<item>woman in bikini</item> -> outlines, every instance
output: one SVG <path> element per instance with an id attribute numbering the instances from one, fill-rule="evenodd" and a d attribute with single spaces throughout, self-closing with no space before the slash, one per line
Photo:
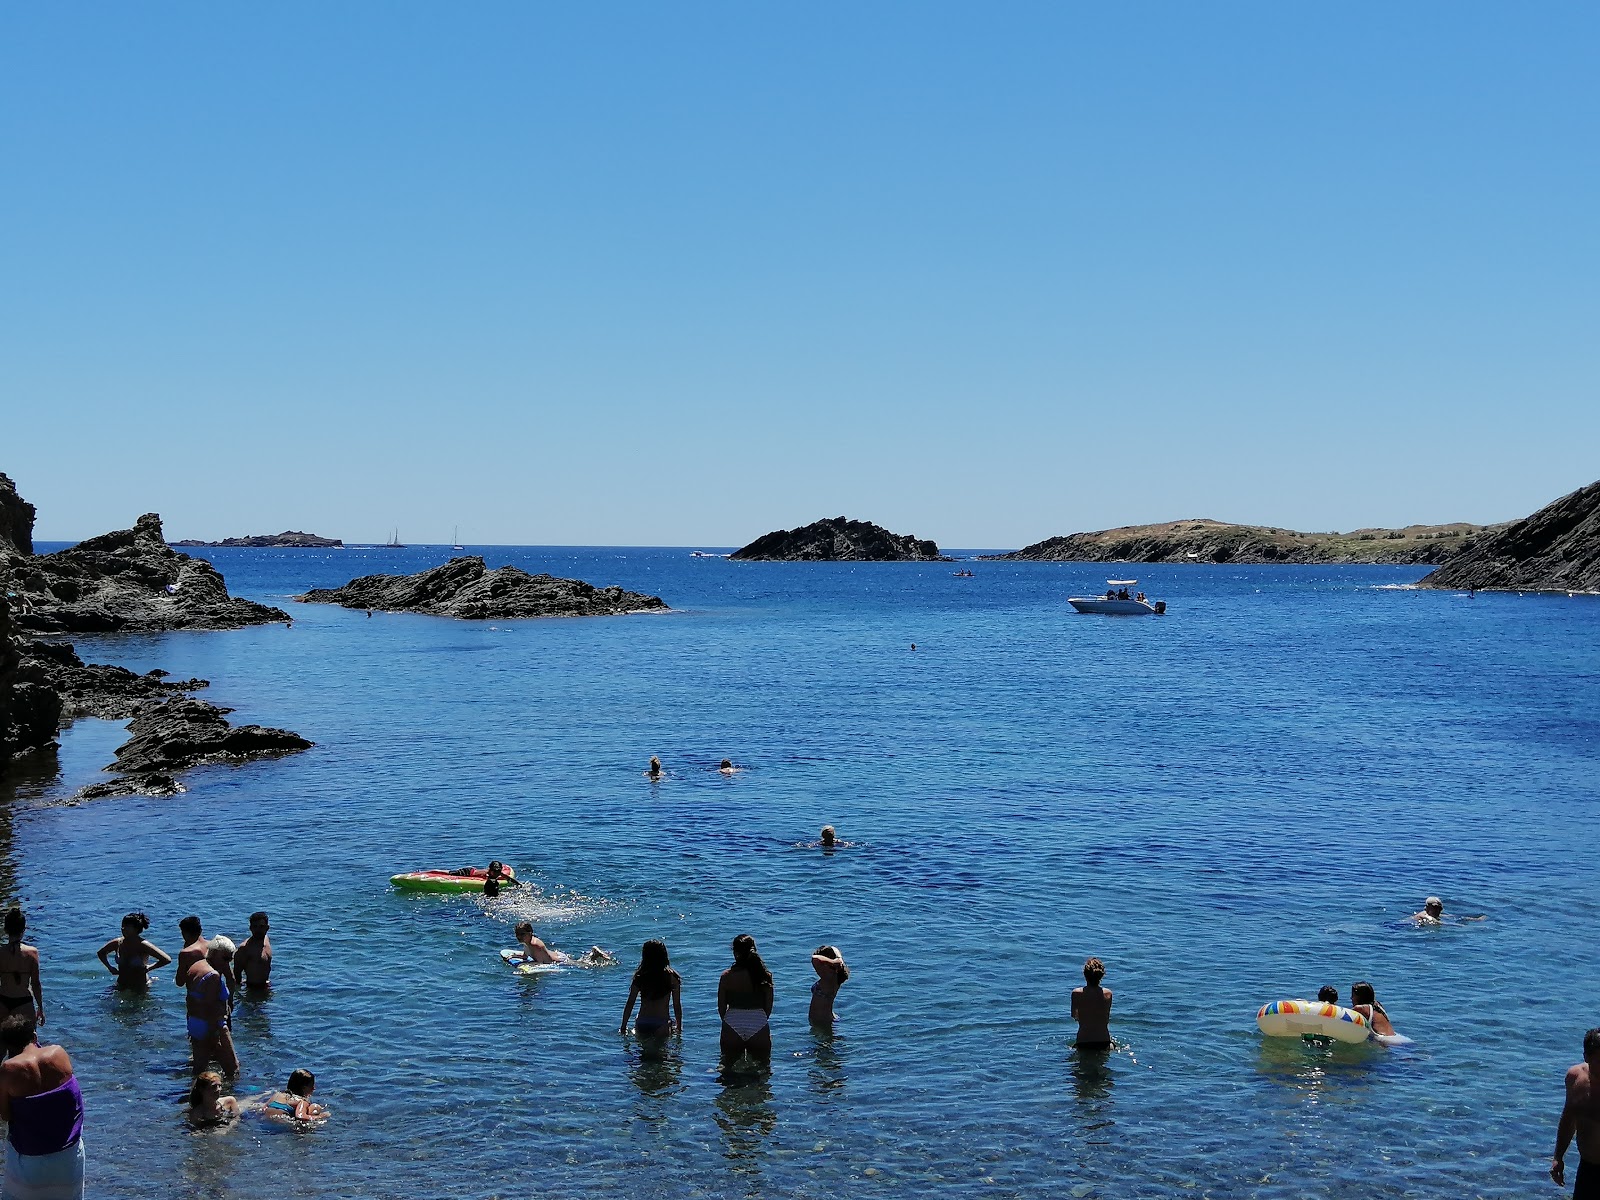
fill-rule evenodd
<path id="1" fill-rule="evenodd" d="M 732 944 L 734 963 L 720 976 L 717 1000 L 719 1015 L 722 1020 L 720 1042 L 723 1059 L 730 1062 L 744 1052 L 764 1061 L 772 1055 L 769 1020 L 774 1001 L 773 979 L 757 950 L 755 940 L 747 933 L 735 938 Z"/>
<path id="2" fill-rule="evenodd" d="M 38 949 L 23 943 L 22 938 L 26 928 L 26 919 L 20 908 L 12 907 L 5 915 L 3 924 L 6 940 L 0 947 L 0 1018 L 22 1011 L 32 1015 L 37 1026 L 45 1024 L 40 978 Z"/>
<path id="3" fill-rule="evenodd" d="M 818 947 L 810 959 L 819 979 L 812 986 L 812 995 L 808 1017 L 812 1025 L 829 1026 L 836 1020 L 832 1005 L 841 986 L 849 977 L 849 971 L 838 949 L 830 944 Z"/>
<path id="4" fill-rule="evenodd" d="M 116 989 L 130 991 L 147 991 L 149 987 L 148 976 L 150 972 L 164 967 L 173 961 L 170 956 L 143 937 L 151 922 L 143 912 L 131 912 L 122 919 L 120 937 L 111 939 L 97 951 L 97 956 L 110 973 L 117 977 Z M 112 966 L 111 955 L 116 956 L 116 965 Z"/>
<path id="5" fill-rule="evenodd" d="M 1357 982 L 1352 985 L 1350 1007 L 1368 1018 L 1374 1033 L 1383 1036 L 1394 1036 L 1396 1031 L 1384 1008 L 1376 1002 L 1374 986 L 1367 982 Z"/>
<path id="6" fill-rule="evenodd" d="M 681 1034 L 681 977 L 670 965 L 668 950 L 664 942 L 653 939 L 643 944 L 640 965 L 633 976 L 619 1032 L 626 1034 L 635 1002 L 639 1001 L 639 1012 L 634 1031 L 640 1038 L 662 1036 L 672 1033 Z"/>
<path id="7" fill-rule="evenodd" d="M 282 1120 L 291 1120 L 299 1122 L 318 1120 L 327 1117 L 327 1108 L 311 1101 L 316 1085 L 313 1072 L 303 1069 L 296 1069 L 290 1073 L 285 1090 L 270 1093 L 260 1105 L 261 1111 L 266 1115 Z"/>

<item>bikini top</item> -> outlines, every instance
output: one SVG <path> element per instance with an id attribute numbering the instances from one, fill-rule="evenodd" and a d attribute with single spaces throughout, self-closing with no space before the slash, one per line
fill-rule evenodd
<path id="1" fill-rule="evenodd" d="M 207 999 L 202 990 L 213 978 L 218 981 L 217 992 L 217 1002 L 223 1005 L 227 1005 L 230 994 L 226 979 L 221 973 L 213 968 L 210 972 L 188 982 L 187 989 L 189 997 L 198 1002 L 203 1002 Z"/>

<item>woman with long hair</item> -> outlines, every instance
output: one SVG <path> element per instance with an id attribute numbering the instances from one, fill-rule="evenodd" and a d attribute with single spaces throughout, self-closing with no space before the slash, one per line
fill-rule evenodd
<path id="1" fill-rule="evenodd" d="M 818 947 L 811 957 L 811 963 L 819 978 L 812 986 L 812 995 L 808 1017 L 812 1025 L 830 1025 L 837 1019 L 833 1010 L 833 1002 L 841 986 L 849 977 L 849 971 L 839 950 L 830 944 Z"/>
<path id="2" fill-rule="evenodd" d="M 1393 1036 L 1396 1032 L 1391 1020 L 1381 1004 L 1376 1001 L 1375 991 L 1371 982 L 1359 981 L 1352 984 L 1350 1007 L 1368 1018 L 1374 1033 L 1383 1036 Z"/>
<path id="3" fill-rule="evenodd" d="M 632 979 L 619 1032 L 625 1034 L 637 999 L 640 1011 L 633 1031 L 640 1037 L 664 1036 L 670 1033 L 681 1033 L 681 977 L 671 966 L 667 947 L 662 940 L 652 939 L 643 944 L 640 964 Z"/>
<path id="4" fill-rule="evenodd" d="M 719 1015 L 722 1020 L 720 1040 L 724 1060 L 731 1060 L 746 1052 L 759 1059 L 770 1059 L 771 1047 L 769 1021 L 774 1001 L 773 978 L 757 950 L 755 940 L 749 934 L 740 934 L 732 942 L 733 964 L 720 976 L 717 1000 Z"/>

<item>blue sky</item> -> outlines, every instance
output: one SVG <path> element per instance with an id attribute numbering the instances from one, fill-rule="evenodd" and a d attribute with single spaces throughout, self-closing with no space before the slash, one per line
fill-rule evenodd
<path id="1" fill-rule="evenodd" d="M 305 529 L 340 537 L 488 543 L 728 544 L 840 512 L 955 546 L 1007 546 L 1081 529 L 1197 515 L 1310 529 L 1515 517 L 1600 476 L 1600 91 L 1600 6 L 1587 4 L 514 4 L 6 5 L 0 18 L 0 466 L 40 508 L 40 538 L 79 538 L 160 510 L 173 538 Z"/>

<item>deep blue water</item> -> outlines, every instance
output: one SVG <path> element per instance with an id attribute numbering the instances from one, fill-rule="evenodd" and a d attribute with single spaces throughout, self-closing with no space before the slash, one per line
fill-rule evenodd
<path id="1" fill-rule="evenodd" d="M 468 1196 L 1522 1197 L 1542 1193 L 1564 1071 L 1600 1014 L 1596 985 L 1600 599 L 1395 591 L 1416 568 L 1140 567 L 1141 587 L 1171 604 L 1165 619 L 1077 617 L 1063 602 L 1121 568 L 976 562 L 972 580 L 938 564 L 737 564 L 676 550 L 487 548 L 489 559 L 663 595 L 673 615 L 479 624 L 287 604 L 286 595 L 378 570 L 413 571 L 449 557 L 442 547 L 397 551 L 208 551 L 236 592 L 291 608 L 293 628 L 77 640 L 87 658 L 211 678 L 210 699 L 313 738 L 315 750 L 280 761 L 192 772 L 186 796 L 53 806 L 109 760 L 119 729 L 83 722 L 65 738 L 60 777 L 26 782 L 9 808 L 9 875 L 44 957 L 49 1033 L 69 1047 L 84 1085 L 95 1196 Z M 256 907 L 271 911 L 278 989 L 236 1017 L 243 1095 L 309 1065 L 336 1119 L 303 1136 L 246 1123 L 227 1133 L 189 1133 L 178 1108 L 186 1080 L 182 996 L 168 981 L 144 1001 L 117 997 L 92 954 L 130 907 L 150 913 L 154 941 L 175 954 L 180 915 L 239 938 Z M 1252 1020 L 1259 1004 L 1365 978 L 1415 1047 L 1325 1050 L 1261 1039 Z M 770 1076 L 720 1078 L 714 991 L 732 935 L 751 931 L 778 978 Z M 649 1058 L 615 1031 L 639 942 L 662 936 L 685 980 L 686 1035 L 665 1058 Z M 495 902 L 395 894 L 390 873 L 494 857 L 512 861 L 536 892 Z M 1089 953 L 1107 961 L 1120 1049 L 1101 1065 L 1072 1050 L 1067 998 Z M 495 957 L 523 915 L 555 946 L 612 948 L 628 967 L 521 979 Z M 852 966 L 832 1038 L 808 1029 L 809 951 L 836 942 Z M 1429 892 L 1489 920 L 1431 931 L 1403 923 Z M 829 857 L 807 846 L 825 821 L 856 845 Z M 642 773 L 655 752 L 670 776 L 654 786 Z M 749 769 L 728 779 L 713 768 L 726 755 Z"/>

